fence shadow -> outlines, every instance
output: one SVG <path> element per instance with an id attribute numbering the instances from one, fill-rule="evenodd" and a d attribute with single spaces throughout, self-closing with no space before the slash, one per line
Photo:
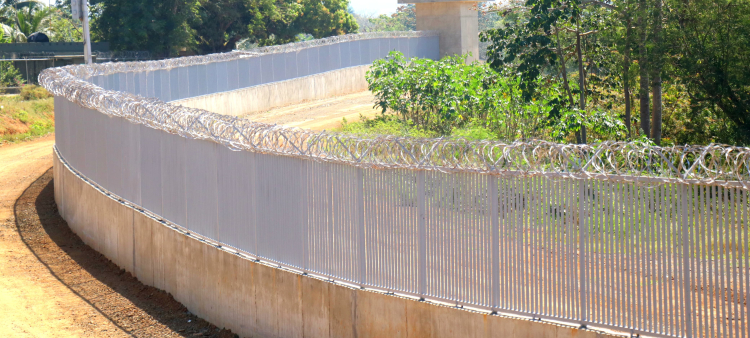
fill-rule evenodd
<path id="1" fill-rule="evenodd" d="M 220 338 L 236 337 L 231 331 L 221 330 L 192 314 L 169 294 L 152 287 L 145 286 L 129 273 L 121 269 L 105 257 L 88 246 L 73 232 L 59 214 L 54 198 L 54 187 L 51 168 L 25 190 L 21 197 L 13 204 L 17 230 L 22 240 L 30 251 L 50 272 L 57 280 L 128 335 L 139 337 L 165 336 L 170 337 L 191 337 L 197 335 Z"/>

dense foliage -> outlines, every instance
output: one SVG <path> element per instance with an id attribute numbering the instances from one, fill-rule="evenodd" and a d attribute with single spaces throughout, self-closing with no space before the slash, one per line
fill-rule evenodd
<path id="1" fill-rule="evenodd" d="M 394 14 L 384 14 L 377 16 L 368 15 L 356 13 L 351 9 L 349 11 L 358 24 L 360 32 L 400 31 L 416 31 L 416 6 L 412 4 L 408 5 L 399 6 Z"/>
<path id="2" fill-rule="evenodd" d="M 81 23 L 76 20 L 72 20 L 69 9 L 66 11 L 62 2 L 56 6 L 48 6 L 46 1 L 28 0 L 24 1 L 5 1 L 0 7 L 0 43 L 21 42 L 26 42 L 29 35 L 38 32 L 46 33 L 51 42 L 65 42 L 82 41 L 82 34 Z"/>
<path id="3" fill-rule="evenodd" d="M 450 57 L 437 61 L 418 59 L 406 60 L 400 52 L 392 52 L 388 58 L 374 63 L 367 75 L 369 87 L 376 97 L 376 106 L 381 109 L 384 115 L 394 114 L 402 125 L 439 136 L 461 135 L 467 130 L 485 129 L 490 138 L 509 140 L 538 138 L 565 141 L 569 132 L 588 126 L 593 129 L 596 138 L 605 139 L 624 138 L 624 128 L 620 122 L 605 112 L 593 111 L 584 119 L 577 109 L 564 109 L 557 103 L 565 100 L 566 95 L 562 87 L 555 82 L 539 79 L 536 84 L 538 95 L 534 100 L 522 100 L 522 79 L 509 72 L 496 72 L 487 65 L 480 63 L 466 64 L 465 57 Z M 379 119 L 377 123 L 392 121 L 388 119 Z M 372 127 L 378 127 L 371 120 Z"/>
<path id="4" fill-rule="evenodd" d="M 228 51 L 234 49 L 239 41 L 248 40 L 251 44 L 268 45 L 295 41 L 302 33 L 318 38 L 355 32 L 358 28 L 356 21 L 347 11 L 348 0 L 317 1 L 313 0 L 175 0 L 161 1 L 139 0 L 99 0 L 95 7 L 93 31 L 99 39 L 109 41 L 114 50 L 147 50 L 157 54 L 173 55 L 181 51 L 196 51 L 202 53 Z"/>
<path id="5" fill-rule="evenodd" d="M 117 50 L 146 50 L 156 54 L 175 54 L 180 51 L 195 46 L 195 32 L 190 24 L 197 15 L 200 4 L 199 0 L 174 0 L 152 1 L 130 0 L 104 0 L 92 8 L 92 15 L 96 18 L 92 22 L 92 32 L 96 39 L 109 42 L 112 49 Z"/>
<path id="6" fill-rule="evenodd" d="M 20 85 L 23 81 L 22 77 L 18 70 L 14 67 L 12 62 L 8 61 L 0 61 L 0 87 L 15 87 Z"/>
<path id="7" fill-rule="evenodd" d="M 745 1 L 723 0 L 699 0 L 687 2 L 676 0 L 514 0 L 495 7 L 485 8 L 485 13 L 495 13 L 499 18 L 494 28 L 484 32 L 480 38 L 488 45 L 488 63 L 498 73 L 511 71 L 520 77 L 521 99 L 528 102 L 544 96 L 537 89 L 537 83 L 552 82 L 563 86 L 567 95 L 555 103 L 559 111 L 577 109 L 582 120 L 595 120 L 595 111 L 606 111 L 622 120 L 630 138 L 648 137 L 658 144 L 691 143 L 705 144 L 715 142 L 744 145 L 750 142 L 750 5 Z M 574 133 L 577 142 L 589 142 L 585 127 Z"/>

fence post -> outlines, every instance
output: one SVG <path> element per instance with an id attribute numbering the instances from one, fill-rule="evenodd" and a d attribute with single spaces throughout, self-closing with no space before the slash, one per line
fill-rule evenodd
<path id="1" fill-rule="evenodd" d="M 309 214 L 309 201 L 311 200 L 310 195 L 312 192 L 309 182 L 309 175 L 312 171 L 313 162 L 301 160 L 300 163 L 302 169 L 300 175 L 302 183 L 301 186 L 304 192 L 301 197 L 301 207 L 302 209 L 300 213 L 301 217 L 300 221 L 301 229 L 301 247 L 302 251 L 301 256 L 301 265 L 302 269 L 305 273 L 309 273 L 309 229 L 310 225 Z"/>
<path id="2" fill-rule="evenodd" d="M 423 299 L 426 294 L 426 281 L 427 261 L 426 238 L 426 209 L 425 172 L 421 170 L 417 172 L 417 202 L 418 220 L 418 262 L 419 266 L 418 275 L 418 293 Z"/>
<path id="3" fill-rule="evenodd" d="M 690 248 L 690 241 L 689 234 L 690 220 L 688 212 L 688 199 L 690 196 L 689 185 L 683 183 L 682 200 L 682 228 L 681 237 L 682 235 L 683 263 L 684 295 L 684 310 L 685 332 L 684 337 L 692 337 L 692 318 L 691 289 L 692 287 L 690 281 L 690 257 L 691 253 Z"/>
<path id="4" fill-rule="evenodd" d="M 360 284 L 367 284 L 366 264 L 365 218 L 364 185 L 364 177 L 362 168 L 356 168 L 356 204 L 358 240 L 358 266 L 357 277 Z"/>
<path id="5" fill-rule="evenodd" d="M 583 257 L 587 254 L 586 249 L 586 240 L 587 230 L 585 226 L 585 214 L 586 192 L 586 180 L 579 180 L 579 237 L 578 249 L 579 253 L 579 283 L 580 287 L 579 302 L 579 310 L 581 325 L 585 327 L 587 320 L 587 282 L 586 275 L 587 271 L 586 266 L 586 261 Z"/>
<path id="6" fill-rule="evenodd" d="M 492 266 L 491 288 L 491 304 L 492 308 L 495 312 L 499 309 L 500 301 L 500 258 L 499 245 L 500 241 L 499 226 L 498 193 L 498 178 L 489 174 L 488 195 L 488 208 L 490 220 L 490 224 L 492 252 L 492 258 L 491 262 Z"/>

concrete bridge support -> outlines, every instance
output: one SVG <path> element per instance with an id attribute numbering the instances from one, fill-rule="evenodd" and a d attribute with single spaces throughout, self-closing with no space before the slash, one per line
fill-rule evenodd
<path id="1" fill-rule="evenodd" d="M 457 0 L 398 0 L 399 4 L 416 4 L 417 30 L 422 31 L 438 31 L 440 35 L 440 57 L 464 54 L 471 54 L 467 61 L 472 62 L 479 58 L 478 15 L 476 8 L 478 1 Z"/>

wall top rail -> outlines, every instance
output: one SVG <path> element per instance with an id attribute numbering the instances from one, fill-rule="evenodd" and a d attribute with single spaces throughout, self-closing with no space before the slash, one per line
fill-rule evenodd
<path id="1" fill-rule="evenodd" d="M 85 80 L 91 76 L 124 72 L 156 71 L 276 53 L 290 52 L 318 46 L 366 39 L 413 38 L 434 36 L 434 32 L 389 32 L 341 36 L 280 46 L 264 47 L 248 52 L 237 52 L 159 61 L 98 64 L 47 69 L 40 76 L 40 83 L 52 93 L 86 108 L 95 110 L 109 116 L 122 117 L 131 122 L 188 138 L 210 140 L 234 149 L 340 163 L 371 168 L 388 168 L 493 174 L 507 176 L 545 176 L 553 178 L 591 179 L 651 184 L 674 183 L 740 187 L 747 189 L 750 184 L 750 149 L 723 145 L 658 147 L 638 143 L 610 142 L 586 145 L 560 144 L 536 140 L 524 142 L 470 141 L 455 139 L 424 139 L 381 136 L 366 138 L 338 133 L 313 131 L 261 123 L 170 104 L 153 98 L 146 98 L 126 92 L 106 90 Z"/>

